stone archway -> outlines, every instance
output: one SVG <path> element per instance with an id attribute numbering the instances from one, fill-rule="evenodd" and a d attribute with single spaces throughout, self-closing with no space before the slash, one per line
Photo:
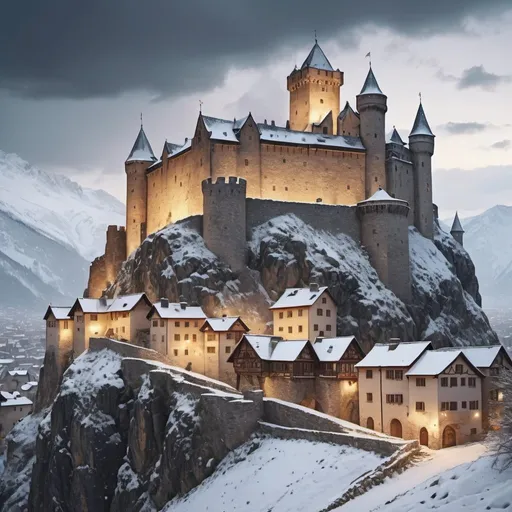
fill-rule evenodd
<path id="1" fill-rule="evenodd" d="M 453 427 L 449 426 L 446 426 L 443 432 L 442 439 L 442 447 L 445 448 L 449 447 L 456 446 L 456 433 Z"/>
<path id="2" fill-rule="evenodd" d="M 396 437 L 402 438 L 402 426 L 401 422 L 397 419 L 396 418 L 391 421 L 390 426 L 390 435 Z"/>
<path id="3" fill-rule="evenodd" d="M 366 427 L 369 429 L 374 430 L 374 421 L 372 417 L 368 417 L 366 423 Z"/>
<path id="4" fill-rule="evenodd" d="M 420 436 L 419 434 L 420 440 L 420 444 L 424 446 L 428 446 L 429 435 L 427 429 L 424 427 L 423 426 L 420 430 Z"/>

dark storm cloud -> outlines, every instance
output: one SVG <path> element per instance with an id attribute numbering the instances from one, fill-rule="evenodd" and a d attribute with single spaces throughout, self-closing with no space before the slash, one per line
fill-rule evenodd
<path id="1" fill-rule="evenodd" d="M 494 126 L 489 124 L 484 123 L 474 122 L 449 122 L 438 127 L 438 128 L 452 135 L 471 134 L 480 133 Z"/>
<path id="2" fill-rule="evenodd" d="M 506 150 L 512 147 L 512 141 L 507 139 L 505 140 L 504 140 L 496 142 L 490 146 L 493 150 L 494 149 Z"/>
<path id="3" fill-rule="evenodd" d="M 93 0 L 74 2 L 67 0 L 25 0 L 2 3 L 3 24 L 0 33 L 0 87 L 25 97 L 59 97 L 76 98 L 113 96 L 128 91 L 143 90 L 166 96 L 206 89 L 221 84 L 229 67 L 256 65 L 270 61 L 276 53 L 311 41 L 313 29 L 317 29 L 321 40 L 336 37 L 345 43 L 354 30 L 370 24 L 386 27 L 400 33 L 415 36 L 463 29 L 463 19 L 472 15 L 481 17 L 499 12 L 510 6 L 510 0 L 433 0 L 426 2 L 369 0 L 357 3 L 345 0 L 325 0 L 319 4 L 306 0 Z"/>
<path id="4" fill-rule="evenodd" d="M 494 90 L 497 85 L 511 81 L 511 77 L 503 75 L 499 75 L 492 73 L 486 71 L 482 65 L 478 66 L 474 66 L 463 71 L 462 75 L 458 81 L 457 86 L 460 89 L 477 88 L 481 88 L 485 90 Z"/>

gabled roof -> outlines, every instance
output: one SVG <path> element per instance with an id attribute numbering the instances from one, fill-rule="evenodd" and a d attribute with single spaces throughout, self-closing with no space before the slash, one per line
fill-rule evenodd
<path id="1" fill-rule="evenodd" d="M 334 71 L 329 61 L 320 47 L 316 41 L 314 45 L 301 67 L 303 69 L 310 67 L 317 69 L 329 71 Z"/>
<path id="2" fill-rule="evenodd" d="M 190 306 L 183 303 L 183 308 L 181 303 L 169 303 L 167 307 L 163 307 L 160 301 L 153 305 L 148 313 L 147 318 L 151 318 L 155 313 L 159 315 L 160 318 L 165 319 L 206 319 L 206 315 L 200 306 Z"/>
<path id="3" fill-rule="evenodd" d="M 378 84 L 371 67 L 370 68 L 366 78 L 363 86 L 361 90 L 360 95 L 373 94 L 377 94 L 384 95 Z"/>
<path id="4" fill-rule="evenodd" d="M 200 329 L 203 333 L 207 327 L 216 332 L 223 332 L 230 331 L 234 325 L 238 322 L 241 324 L 246 332 L 250 330 L 246 324 L 242 321 L 240 317 L 223 317 L 219 318 L 207 318 L 204 324 Z"/>
<path id="5" fill-rule="evenodd" d="M 464 233 L 464 231 L 461 224 L 458 216 L 458 212 L 456 212 L 455 216 L 450 232 L 453 233 Z"/>
<path id="6" fill-rule="evenodd" d="M 138 161 L 149 162 L 155 162 L 157 159 L 154 154 L 150 144 L 141 125 L 141 127 L 138 135 L 126 162 Z"/>
<path id="7" fill-rule="evenodd" d="M 68 320 L 73 319 L 69 315 L 70 310 L 71 306 L 62 307 L 49 305 L 47 310 L 44 316 L 44 320 L 47 320 L 52 313 L 56 320 Z"/>
<path id="8" fill-rule="evenodd" d="M 327 121 L 329 121 L 328 125 L 332 125 L 332 110 L 328 112 L 321 121 L 317 123 L 313 123 L 314 126 L 320 126 Z"/>
<path id="9" fill-rule="evenodd" d="M 276 362 L 283 361 L 291 362 L 296 360 L 302 351 L 306 346 L 312 344 L 307 340 L 283 340 L 276 344 L 271 356 L 270 361 Z M 313 348 L 311 353 L 316 354 Z"/>
<path id="10" fill-rule="evenodd" d="M 299 307 L 307 307 L 312 306 L 325 291 L 330 294 L 327 286 L 319 287 L 317 291 L 311 291 L 310 288 L 287 288 L 276 302 L 268 309 L 277 309 Z"/>
<path id="11" fill-rule="evenodd" d="M 422 103 L 420 103 L 412 129 L 408 137 L 419 135 L 434 136 L 431 130 L 429 125 L 423 108 Z"/>
<path id="12" fill-rule="evenodd" d="M 455 347 L 445 347 L 435 350 L 439 352 L 442 351 L 462 351 L 464 354 L 475 367 L 480 368 L 487 368 L 491 367 L 500 351 L 512 366 L 512 360 L 508 353 L 502 345 L 492 345 L 490 346 L 483 346 Z"/>
<path id="13" fill-rule="evenodd" d="M 165 142 L 164 147 L 168 154 L 169 155 L 182 147 L 180 146 L 182 145 L 173 143 L 166 141 Z"/>
<path id="14" fill-rule="evenodd" d="M 393 127 L 393 131 L 390 136 L 388 140 L 389 143 L 393 143 L 405 146 L 405 142 L 403 141 L 395 127 Z"/>
<path id="15" fill-rule="evenodd" d="M 360 117 L 359 113 L 353 110 L 348 100 L 346 103 L 342 111 L 338 114 L 338 119 L 344 119 L 348 114 L 352 114 L 356 116 L 358 118 Z"/>
<path id="16" fill-rule="evenodd" d="M 352 342 L 356 345 L 362 356 L 364 356 L 363 352 L 354 336 L 344 336 L 346 337 L 326 338 L 318 338 L 313 345 L 313 347 L 318 357 L 319 361 L 324 362 L 336 362 L 343 358 L 344 355 Z"/>
<path id="17" fill-rule="evenodd" d="M 406 376 L 436 376 L 442 373 L 460 357 L 469 365 L 478 376 L 483 376 L 482 372 L 475 367 L 465 355 L 462 350 L 438 351 L 429 350 L 423 353 L 422 355 L 406 374 Z"/>
<path id="18" fill-rule="evenodd" d="M 31 405 L 34 403 L 29 399 L 25 397 L 21 396 L 15 398 L 4 400 L 6 401 L 0 401 L 0 407 L 7 407 L 12 406 L 16 407 L 17 406 Z"/>
<path id="19" fill-rule="evenodd" d="M 239 141 L 234 132 L 234 121 L 231 121 L 202 115 L 203 121 L 208 132 L 210 132 L 210 138 L 213 140 L 219 140 L 238 143 Z"/>
<path id="20" fill-rule="evenodd" d="M 403 342 L 396 344 L 375 344 L 374 346 L 364 359 L 355 365 L 357 368 L 372 367 L 406 367 L 410 366 L 427 350 L 432 349 L 430 341 L 421 341 L 417 342 Z"/>
<path id="21" fill-rule="evenodd" d="M 119 296 L 113 299 L 83 298 L 78 298 L 73 305 L 69 312 L 71 318 L 74 314 L 75 310 L 79 308 L 84 313 L 90 314 L 99 313 L 122 312 L 130 311 L 138 305 L 140 301 L 144 301 L 150 308 L 151 303 L 144 293 L 138 293 L 129 295 Z"/>

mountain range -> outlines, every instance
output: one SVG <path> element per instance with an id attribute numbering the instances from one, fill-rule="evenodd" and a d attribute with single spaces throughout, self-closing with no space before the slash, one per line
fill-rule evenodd
<path id="1" fill-rule="evenodd" d="M 10 154 L 0 151 L 0 290 L 0 306 L 11 306 L 29 308 L 47 303 L 68 305 L 72 298 L 81 295 L 86 285 L 90 261 L 104 252 L 106 226 L 110 224 L 124 225 L 125 207 L 121 202 L 104 191 L 84 188 L 75 182 L 64 176 L 43 171 L 31 165 L 15 154 Z"/>

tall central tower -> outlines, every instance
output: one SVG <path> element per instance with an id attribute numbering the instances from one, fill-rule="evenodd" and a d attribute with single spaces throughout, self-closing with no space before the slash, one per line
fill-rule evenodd
<path id="1" fill-rule="evenodd" d="M 343 84 L 344 77 L 342 72 L 334 69 L 315 39 L 315 44 L 300 69 L 295 68 L 287 78 L 287 88 L 290 94 L 290 105 L 289 120 L 291 129 L 299 131 L 314 131 L 315 125 L 321 126 L 327 134 L 337 134 L 337 117 L 340 110 L 340 89 Z M 332 110 L 331 120 L 322 123 Z"/>

